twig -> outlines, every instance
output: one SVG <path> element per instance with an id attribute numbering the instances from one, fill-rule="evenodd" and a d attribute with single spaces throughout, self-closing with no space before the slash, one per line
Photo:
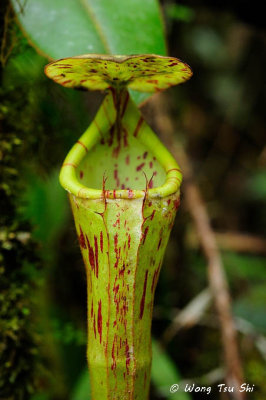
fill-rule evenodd
<path id="1" fill-rule="evenodd" d="M 221 327 L 222 338 L 224 353 L 226 373 L 226 382 L 228 386 L 234 387 L 238 388 L 243 382 L 243 376 L 241 363 L 238 350 L 236 331 L 231 312 L 231 302 L 222 262 L 214 234 L 212 229 L 207 211 L 199 190 L 193 178 L 192 168 L 189 160 L 182 145 L 175 140 L 174 133 L 174 127 L 166 109 L 166 102 L 162 95 L 153 96 L 153 105 L 155 109 L 155 122 L 165 141 L 167 146 L 172 152 L 180 164 L 183 172 L 184 180 L 183 189 L 187 206 L 192 217 L 198 234 L 202 249 L 207 260 L 209 284 L 213 296 Z M 245 393 L 235 390 L 232 398 L 236 400 L 242 400 L 246 398 Z"/>
<path id="2" fill-rule="evenodd" d="M 171 324 L 168 326 L 163 335 L 162 342 L 165 346 L 181 329 L 189 329 L 196 325 L 207 326 L 213 328 L 219 328 L 219 322 L 215 315 L 205 315 L 206 312 L 211 303 L 212 299 L 211 293 L 209 288 L 206 288 L 190 301 L 182 310 L 178 310 Z M 266 361 L 266 337 L 257 332 L 251 322 L 239 317 L 235 317 L 235 326 L 238 331 L 251 339 L 265 361 Z"/>
<path id="3" fill-rule="evenodd" d="M 251 253 L 260 254 L 266 254 L 266 239 L 259 237 L 247 234 L 243 234 L 238 232 L 225 232 L 227 233 L 214 232 L 219 249 L 226 250 L 237 252 Z M 193 248 L 197 247 L 200 243 L 198 237 L 195 232 L 191 230 L 188 233 L 187 237 L 189 245 L 193 247 Z"/>
<path id="4" fill-rule="evenodd" d="M 165 331 L 163 335 L 163 343 L 165 344 L 171 340 L 180 329 L 189 328 L 197 324 L 200 320 L 207 309 L 211 303 L 212 297 L 209 288 L 206 288 L 195 297 L 188 303 L 185 308 L 178 312 L 172 322 Z"/>
<path id="5" fill-rule="evenodd" d="M 206 312 L 212 301 L 212 296 L 209 288 L 206 288 L 190 301 L 182 310 L 178 310 L 170 325 L 168 326 L 163 335 L 162 342 L 165 346 L 181 329 L 189 329 L 198 324 L 198 325 L 207 326 L 213 328 L 217 328 L 219 325 L 218 319 L 213 315 L 205 315 Z M 266 361 L 266 337 L 257 332 L 252 323 L 240 317 L 235 317 L 235 327 L 242 334 L 251 338 L 264 360 Z"/>
<path id="6" fill-rule="evenodd" d="M 237 330 L 244 335 L 249 337 L 252 341 L 263 358 L 266 362 L 266 337 L 257 332 L 253 325 L 248 321 L 244 319 L 239 317 L 235 317 L 235 325 Z M 213 315 L 207 315 L 197 321 L 198 325 L 199 325 L 211 328 L 213 328 L 217 329 L 219 326 L 219 322 L 217 318 Z"/>

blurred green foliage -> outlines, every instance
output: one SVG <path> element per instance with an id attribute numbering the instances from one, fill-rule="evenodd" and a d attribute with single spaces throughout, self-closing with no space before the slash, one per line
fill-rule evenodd
<path id="1" fill-rule="evenodd" d="M 85 353 L 86 331 L 86 287 L 84 270 L 66 196 L 57 181 L 58 169 L 68 150 L 89 124 L 101 100 L 101 96 L 69 91 L 50 82 L 43 74 L 43 67 L 48 62 L 29 45 L 12 18 L 8 28 L 11 40 L 17 40 L 9 59 L 1 68 L 1 91 L 0 122 L 1 126 L 0 155 L 1 226 L 0 231 L 0 398 L 4 400 L 84 400 L 89 395 Z M 208 6 L 190 1 L 183 5 L 177 2 L 163 1 L 163 8 L 166 18 L 166 31 L 170 54 L 185 60 L 193 67 L 194 77 L 189 83 L 169 91 L 170 106 L 179 137 L 185 142 L 196 172 L 196 177 L 206 202 L 214 229 L 221 232 L 242 232 L 265 239 L 266 211 L 265 206 L 266 166 L 264 110 L 265 98 L 263 83 L 266 57 L 263 31 L 242 21 L 233 9 Z M 265 253 L 238 251 L 229 248 L 222 253 L 232 297 L 234 314 L 250 331 L 241 330 L 239 340 L 246 381 L 256 385 L 256 391 L 247 397 L 251 400 L 266 399 L 265 374 L 265 334 L 266 326 L 265 303 Z M 154 348 L 152 399 L 159 400 L 176 398 L 167 392 L 168 385 L 189 379 L 209 384 L 205 375 L 222 366 L 220 333 L 215 318 L 215 310 L 211 306 L 200 323 L 190 329 L 181 329 L 162 352 Z M 169 245 L 156 294 L 153 329 L 154 337 L 159 341 L 178 310 L 183 308 L 194 297 L 207 286 L 206 263 L 199 249 L 191 248 L 186 233 L 191 227 L 190 219 L 183 204 L 178 214 Z M 211 382 L 214 396 L 219 397 L 216 391 L 216 382 Z M 193 399 L 207 398 L 199 394 L 192 394 Z M 180 400 L 185 398 L 180 391 Z"/>
<path id="2" fill-rule="evenodd" d="M 165 9 L 167 17 L 170 19 L 185 22 L 191 22 L 195 17 L 195 13 L 193 9 L 192 8 L 182 4 L 170 3 L 168 4 L 167 4 Z"/>

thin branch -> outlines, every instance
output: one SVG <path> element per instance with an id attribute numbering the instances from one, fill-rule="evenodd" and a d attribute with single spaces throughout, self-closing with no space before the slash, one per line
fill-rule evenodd
<path id="1" fill-rule="evenodd" d="M 212 328 L 219 328 L 219 322 L 215 315 L 205 315 L 211 303 L 212 297 L 209 288 L 206 288 L 190 301 L 182 310 L 178 310 L 174 318 L 163 334 L 162 342 L 164 346 L 182 329 L 189 329 L 196 325 L 206 326 Z M 250 338 L 265 361 L 266 361 L 266 338 L 256 331 L 255 327 L 248 321 L 239 317 L 235 317 L 235 326 L 238 331 L 244 335 Z"/>
<path id="2" fill-rule="evenodd" d="M 219 249 L 226 250 L 242 253 L 240 252 L 255 254 L 266 254 L 266 239 L 259 237 L 247 234 L 243 234 L 238 232 L 228 232 L 224 233 L 218 232 L 214 232 Z M 190 230 L 187 235 L 187 239 L 189 246 L 195 248 L 199 246 L 200 242 L 194 230 Z"/>
<path id="3" fill-rule="evenodd" d="M 206 288 L 195 297 L 187 304 L 185 308 L 178 312 L 172 322 L 165 331 L 163 335 L 163 343 L 165 344 L 171 340 L 176 334 L 180 329 L 184 329 L 189 328 L 197 324 L 200 320 L 207 309 L 210 306 L 212 298 L 209 288 Z"/>
<path id="4" fill-rule="evenodd" d="M 221 258 L 216 241 L 214 233 L 212 229 L 207 211 L 199 190 L 194 180 L 191 164 L 181 143 L 177 142 L 174 136 L 174 127 L 166 109 L 166 102 L 162 95 L 154 96 L 152 102 L 155 109 L 155 122 L 166 144 L 180 164 L 183 172 L 184 179 L 183 190 L 187 207 L 190 213 L 196 228 L 203 252 L 207 261 L 209 283 L 212 294 L 220 322 L 224 354 L 226 373 L 226 382 L 228 386 L 234 387 L 238 388 L 243 382 L 243 376 L 241 363 L 238 350 L 236 330 L 231 311 L 231 301 L 227 283 Z M 235 400 L 242 400 L 246 398 L 245 393 L 235 390 L 232 398 Z"/>
<path id="5" fill-rule="evenodd" d="M 244 335 L 249 337 L 252 341 L 264 360 L 266 362 L 266 338 L 262 334 L 258 333 L 253 325 L 248 321 L 244 319 L 239 317 L 235 317 L 235 325 L 237 330 Z M 215 315 L 207 315 L 202 317 L 202 319 L 198 321 L 198 325 L 217 329 L 219 326 L 219 322 Z"/>

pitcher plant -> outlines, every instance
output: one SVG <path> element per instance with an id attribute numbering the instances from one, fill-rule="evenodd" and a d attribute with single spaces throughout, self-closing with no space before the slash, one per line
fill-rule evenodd
<path id="1" fill-rule="evenodd" d="M 146 122 L 131 98 L 128 89 L 144 92 L 158 92 L 187 80 L 193 75 L 190 67 L 176 58 L 153 55 L 116 56 L 90 54 L 58 60 L 47 65 L 44 71 L 48 77 L 68 88 L 105 91 L 106 95 L 92 123 L 68 153 L 60 172 L 60 182 L 68 192 L 87 276 L 87 303 L 88 325 L 87 355 L 93 400 L 147 400 L 149 396 L 151 361 L 151 329 L 154 295 L 168 239 L 180 201 L 180 187 L 182 176 L 178 164 Z"/>

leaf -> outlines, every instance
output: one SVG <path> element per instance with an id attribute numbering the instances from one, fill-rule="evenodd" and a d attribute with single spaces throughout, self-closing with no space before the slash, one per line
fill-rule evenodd
<path id="1" fill-rule="evenodd" d="M 165 396 L 170 400 L 187 400 L 191 399 L 190 395 L 182 391 L 177 392 L 172 394 L 170 392 L 170 387 L 174 384 L 178 384 L 180 381 L 180 377 L 177 369 L 173 362 L 166 352 L 161 349 L 159 343 L 153 339 L 152 347 L 153 357 L 152 365 L 151 378 L 158 391 Z"/>
<path id="2" fill-rule="evenodd" d="M 25 51 L 11 57 L 4 71 L 4 85 L 12 86 L 27 82 L 26 85 L 35 84 L 44 77 L 40 74 L 40 71 L 43 67 L 45 63 L 45 59 L 35 52 L 32 48 L 28 47 Z"/>
<path id="3" fill-rule="evenodd" d="M 26 33 L 30 42 L 50 59 L 58 59 L 86 53 L 133 54 L 153 53 L 161 55 L 166 54 L 166 47 L 164 38 L 163 25 L 157 0 L 128 0 L 124 2 L 117 0 L 68 0 L 66 5 L 66 0 L 29 0 L 25 2 L 20 0 L 11 0 L 23 29 Z M 134 99 L 139 102 L 148 96 L 135 94 Z"/>
<path id="4" fill-rule="evenodd" d="M 266 297 L 266 284 L 265 282 L 249 290 L 246 295 L 235 301 L 233 305 L 233 310 L 235 316 L 243 318 L 251 323 L 255 328 L 258 331 L 265 334 L 266 332 L 266 313 L 265 309 Z"/>
<path id="5" fill-rule="evenodd" d="M 223 259 L 225 264 L 230 283 L 233 284 L 240 281 L 243 287 L 243 289 L 238 297 L 234 301 L 233 306 L 234 314 L 239 317 L 241 317 L 252 323 L 256 329 L 266 333 L 266 314 L 265 310 L 266 292 L 266 281 L 261 278 L 265 276 L 265 257 L 242 254 L 243 255 L 229 252 L 225 252 L 223 255 Z"/>
<path id="6" fill-rule="evenodd" d="M 23 215 L 31 221 L 35 227 L 34 236 L 37 239 L 41 241 L 47 246 L 58 236 L 58 232 L 62 229 L 65 223 L 68 213 L 67 203 L 64 190 L 63 191 L 58 183 L 58 171 L 55 170 L 48 179 L 44 181 L 35 175 L 29 176 L 28 179 L 31 183 L 23 196 L 23 201 L 25 205 L 23 208 Z"/>
<path id="7" fill-rule="evenodd" d="M 71 397 L 71 400 L 81 400 L 90 399 L 90 390 L 91 392 L 90 386 L 89 373 L 87 368 L 85 368 L 80 375 L 80 376 L 75 386 L 73 393 Z"/>

